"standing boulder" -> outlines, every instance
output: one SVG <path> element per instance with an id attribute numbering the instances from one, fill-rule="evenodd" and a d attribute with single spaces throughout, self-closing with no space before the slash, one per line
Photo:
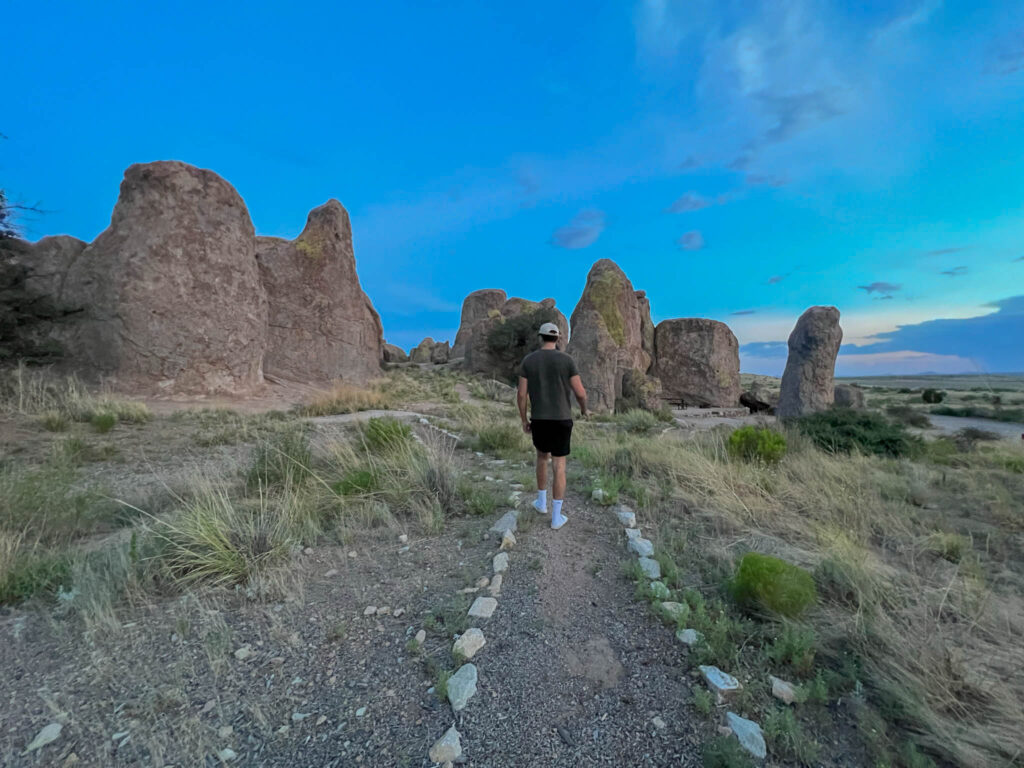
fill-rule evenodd
<path id="1" fill-rule="evenodd" d="M 450 353 L 450 345 L 448 341 L 435 343 L 430 353 L 430 362 L 434 364 L 444 364 L 449 361 Z"/>
<path id="2" fill-rule="evenodd" d="M 775 413 L 780 420 L 788 420 L 826 409 L 834 402 L 834 369 L 842 338 L 842 330 L 839 324 L 840 313 L 837 308 L 830 306 L 815 306 L 806 310 L 797 322 L 788 340 L 788 357 L 781 383 L 780 398 Z"/>
<path id="3" fill-rule="evenodd" d="M 428 337 L 420 342 L 417 346 L 410 350 L 409 355 L 410 362 L 420 364 L 430 364 L 435 343 L 432 338 Z"/>
<path id="4" fill-rule="evenodd" d="M 164 392 L 210 393 L 247 391 L 261 384 L 267 329 L 267 303 L 256 260 L 254 229 L 243 200 L 231 185 L 215 173 L 179 162 L 170 161 L 131 165 L 126 171 L 109 227 L 67 267 L 62 296 L 83 305 L 82 316 L 66 330 L 65 345 L 83 372 L 106 374 L 121 388 L 157 388 Z"/>
<path id="5" fill-rule="evenodd" d="M 834 404 L 839 407 L 843 407 L 855 409 L 860 409 L 864 408 L 865 402 L 864 390 L 859 387 L 850 385 L 841 384 L 834 387 Z"/>
<path id="6" fill-rule="evenodd" d="M 309 212 L 305 228 L 294 241 L 273 237 L 257 237 L 256 253 L 269 304 L 269 327 L 264 368 L 266 373 L 292 380 L 322 382 L 338 379 L 362 384 L 379 374 L 383 350 L 382 328 L 379 317 L 360 285 L 355 263 L 349 214 L 337 200 L 332 199 Z"/>
<path id="7" fill-rule="evenodd" d="M 503 381 L 513 380 L 519 363 L 524 356 L 539 347 L 538 328 L 545 322 L 554 322 L 562 333 L 556 348 L 564 350 L 570 326 L 564 315 L 556 308 L 554 299 L 549 298 L 536 302 L 516 297 L 506 298 L 503 290 L 476 291 L 467 297 L 463 306 L 462 323 L 450 359 L 460 359 L 463 369 Z"/>
<path id="8" fill-rule="evenodd" d="M 382 349 L 383 361 L 387 363 L 404 363 L 409 361 L 409 355 L 401 348 L 396 345 L 385 342 Z"/>
<path id="9" fill-rule="evenodd" d="M 566 351 L 575 358 L 593 410 L 613 410 L 623 396 L 623 377 L 632 370 L 645 375 L 651 366 L 652 358 L 644 343 L 645 324 L 650 322 L 649 304 L 644 294 L 636 291 L 623 271 L 612 260 L 602 259 L 592 265 L 582 297 L 573 312 L 571 321 L 572 335 Z"/>
<path id="10" fill-rule="evenodd" d="M 489 318 L 495 315 L 499 315 L 507 299 L 505 291 L 497 289 L 485 289 L 471 292 L 464 300 L 461 313 L 460 324 L 451 353 L 451 359 L 455 360 L 465 358 L 473 337 L 479 326 Z"/>
<path id="11" fill-rule="evenodd" d="M 713 320 L 700 318 L 662 320 L 655 330 L 656 369 L 663 386 L 663 397 L 671 401 L 679 401 L 688 406 L 705 407 L 709 406 L 726 407 L 738 405 L 740 394 L 739 344 L 735 336 L 726 324 Z"/>

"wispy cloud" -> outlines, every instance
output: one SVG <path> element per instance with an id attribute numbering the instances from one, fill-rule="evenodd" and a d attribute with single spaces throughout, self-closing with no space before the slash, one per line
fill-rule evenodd
<path id="1" fill-rule="evenodd" d="M 785 174 L 777 174 L 747 173 L 744 178 L 746 184 L 752 186 L 766 186 L 778 188 L 788 185 L 791 179 Z"/>
<path id="2" fill-rule="evenodd" d="M 741 310 L 730 313 L 733 316 L 740 316 L 751 315 L 756 314 L 757 310 L 751 309 L 747 309 L 745 310 Z"/>
<path id="3" fill-rule="evenodd" d="M 695 155 L 689 155 L 679 164 L 678 169 L 682 171 L 691 171 L 703 165 L 704 161 L 699 157 Z"/>
<path id="4" fill-rule="evenodd" d="M 941 271 L 941 274 L 946 275 L 952 277 L 957 277 L 962 276 L 967 274 L 968 270 L 967 266 L 957 266 L 947 270 Z"/>
<path id="5" fill-rule="evenodd" d="M 769 279 L 765 282 L 769 285 L 774 285 L 778 284 L 782 282 L 795 273 L 799 268 L 798 267 L 784 274 L 778 275 L 774 275 L 768 278 Z"/>
<path id="6" fill-rule="evenodd" d="M 705 241 L 700 231 L 693 230 L 684 234 L 678 239 L 677 243 L 681 249 L 690 251 L 703 249 L 705 245 Z"/>
<path id="7" fill-rule="evenodd" d="M 552 235 L 551 244 L 561 248 L 574 250 L 589 247 L 595 243 L 605 228 L 605 214 L 599 210 L 584 210 L 577 214 L 569 224 L 558 229 Z"/>
<path id="8" fill-rule="evenodd" d="M 901 290 L 902 286 L 901 284 L 897 284 L 879 281 L 866 285 L 858 286 L 858 289 L 864 290 L 869 294 L 875 293 L 888 294 Z"/>
<path id="9" fill-rule="evenodd" d="M 460 311 L 460 305 L 437 295 L 432 291 L 416 285 L 393 282 L 389 282 L 379 290 L 375 290 L 373 300 L 380 308 L 397 315 L 410 315 L 422 312 L 434 312 L 443 313 L 456 312 Z"/>
<path id="10" fill-rule="evenodd" d="M 665 213 L 682 213 L 700 210 L 712 206 L 712 202 L 698 193 L 692 191 L 684 194 L 665 209 Z"/>
<path id="11" fill-rule="evenodd" d="M 939 256 L 952 254 L 961 252 L 966 250 L 966 247 L 960 246 L 955 247 L 949 247 L 930 250 L 925 252 L 925 256 Z"/>
<path id="12" fill-rule="evenodd" d="M 1000 40 L 994 45 L 990 58 L 989 71 L 999 75 L 1010 75 L 1024 70 L 1024 26 Z"/>
<path id="13" fill-rule="evenodd" d="M 928 22 L 932 16 L 942 5 L 941 0 L 928 0 L 909 12 L 895 17 L 876 30 L 872 35 L 873 41 L 877 44 L 883 44 L 894 42 L 896 37 Z"/>
<path id="14" fill-rule="evenodd" d="M 1013 260 L 1015 262 L 1024 262 L 1024 255 Z"/>

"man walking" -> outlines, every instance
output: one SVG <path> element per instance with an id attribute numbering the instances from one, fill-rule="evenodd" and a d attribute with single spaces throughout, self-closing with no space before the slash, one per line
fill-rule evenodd
<path id="1" fill-rule="evenodd" d="M 573 424 L 572 417 L 571 395 L 575 395 L 583 417 L 587 417 L 587 398 L 574 358 L 555 348 L 560 336 L 559 327 L 551 322 L 542 324 L 539 330 L 542 347 L 524 357 L 520 367 L 517 394 L 517 402 L 524 432 L 531 435 L 536 451 L 536 474 L 538 495 L 533 507 L 542 514 L 547 514 L 547 463 L 550 458 L 553 470 L 551 527 L 557 530 L 567 522 L 562 507 L 566 484 L 566 458 L 570 451 L 570 441 Z M 527 399 L 530 403 L 530 417 L 527 416 Z"/>

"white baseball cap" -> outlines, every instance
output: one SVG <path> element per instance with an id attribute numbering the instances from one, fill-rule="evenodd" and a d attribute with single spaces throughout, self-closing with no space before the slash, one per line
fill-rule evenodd
<path id="1" fill-rule="evenodd" d="M 560 331 L 557 325 L 550 322 L 548 322 L 541 325 L 539 331 L 539 335 L 546 336 L 560 337 Z"/>

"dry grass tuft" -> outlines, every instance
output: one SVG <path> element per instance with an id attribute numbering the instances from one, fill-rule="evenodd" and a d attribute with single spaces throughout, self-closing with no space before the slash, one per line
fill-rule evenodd
<path id="1" fill-rule="evenodd" d="M 318 395 L 308 403 L 298 408 L 300 414 L 306 416 L 320 416 L 350 413 L 369 410 L 387 409 L 391 407 L 391 399 L 377 388 L 361 388 L 346 384 L 339 383 L 328 392 Z"/>

